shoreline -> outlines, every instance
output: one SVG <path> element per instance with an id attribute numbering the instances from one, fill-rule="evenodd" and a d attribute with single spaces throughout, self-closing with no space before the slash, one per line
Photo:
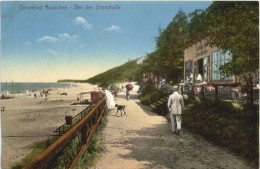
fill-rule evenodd
<path id="1" fill-rule="evenodd" d="M 87 86 L 95 86 L 97 85 L 93 85 L 88 83 L 75 83 L 69 82 L 71 83 L 63 82 L 56 82 L 59 83 L 64 83 L 68 84 L 68 86 L 60 87 L 61 86 L 53 87 L 40 88 L 30 89 L 25 89 L 25 91 L 21 91 L 10 93 L 9 89 L 8 91 L 7 89 L 8 95 L 10 95 L 17 96 L 29 94 L 40 92 L 44 90 L 45 91 L 51 91 L 60 90 L 72 87 Z M 1 94 L 2 93 L 6 92 L 6 90 L 1 90 Z M 98 90 L 101 88 L 97 86 L 96 89 L 97 90 Z M 27 83 L 31 83 L 29 82 L 24 82 Z M 42 82 L 40 83 L 44 83 L 46 82 Z M 81 84 L 83 85 L 80 85 Z"/>
<path id="2" fill-rule="evenodd" d="M 1 94 L 6 94 L 6 92 L 10 95 L 22 94 L 26 93 L 25 94 L 29 92 L 37 92 L 43 90 L 55 89 L 60 88 L 64 88 L 69 87 L 75 85 L 75 83 L 62 83 L 64 84 L 68 84 L 68 86 L 58 86 L 42 87 L 38 87 L 38 86 L 34 88 L 31 88 L 27 89 L 29 88 L 21 89 L 15 89 L 15 91 L 14 92 L 10 91 L 13 89 L 10 90 L 10 86 L 12 86 L 12 83 L 9 82 L 8 85 L 9 86 L 7 90 L 6 91 L 7 86 L 6 88 L 6 83 L 3 83 L 2 81 L 1 86 Z M 18 84 L 22 85 L 29 84 L 50 84 L 55 85 L 53 84 L 58 84 L 58 82 L 54 83 L 56 82 L 14 82 L 14 84 Z M 21 87 L 23 88 L 23 86 Z"/>

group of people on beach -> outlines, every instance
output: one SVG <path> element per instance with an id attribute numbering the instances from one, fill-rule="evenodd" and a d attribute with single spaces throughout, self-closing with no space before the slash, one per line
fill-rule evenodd
<path id="1" fill-rule="evenodd" d="M 44 90 L 44 89 L 40 91 L 39 97 L 41 97 L 45 96 L 47 99 L 48 94 L 49 94 L 48 90 Z M 37 98 L 37 94 L 35 92 L 34 94 L 34 98 Z M 36 91 L 37 90 L 33 91 L 36 92 Z"/>

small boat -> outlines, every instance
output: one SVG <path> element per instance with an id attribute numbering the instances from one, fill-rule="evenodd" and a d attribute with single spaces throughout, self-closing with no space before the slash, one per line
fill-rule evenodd
<path id="1" fill-rule="evenodd" d="M 2 94 L 1 99 L 13 99 L 15 97 L 11 96 L 5 96 L 3 95 Z"/>

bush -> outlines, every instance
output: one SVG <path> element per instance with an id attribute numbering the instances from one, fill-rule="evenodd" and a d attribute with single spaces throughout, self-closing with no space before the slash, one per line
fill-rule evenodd
<path id="1" fill-rule="evenodd" d="M 153 103 L 160 98 L 166 95 L 165 94 L 165 93 L 155 88 L 153 84 L 149 83 L 147 83 L 143 88 L 142 86 L 141 92 L 141 96 L 140 94 L 139 98 L 142 104 L 147 105 L 149 105 Z"/>
<path id="2" fill-rule="evenodd" d="M 141 90 L 141 94 L 142 93 L 139 97 L 140 100 L 142 104 L 147 105 L 151 105 L 149 104 L 155 103 L 155 102 L 163 97 L 167 96 L 167 93 L 164 91 L 159 90 L 155 88 L 153 84 L 148 82 Z M 164 116 L 169 120 L 169 111 L 166 103 L 163 104 L 157 105 L 153 110 L 156 114 Z"/>

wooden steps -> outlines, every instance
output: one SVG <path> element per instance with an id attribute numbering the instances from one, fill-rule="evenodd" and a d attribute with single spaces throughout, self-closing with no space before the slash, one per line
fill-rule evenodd
<path id="1" fill-rule="evenodd" d="M 164 96 L 166 97 L 163 97 L 154 102 L 155 103 L 150 104 L 150 107 L 153 109 L 157 109 L 155 108 L 163 104 L 165 104 L 168 100 L 168 96 Z"/>

